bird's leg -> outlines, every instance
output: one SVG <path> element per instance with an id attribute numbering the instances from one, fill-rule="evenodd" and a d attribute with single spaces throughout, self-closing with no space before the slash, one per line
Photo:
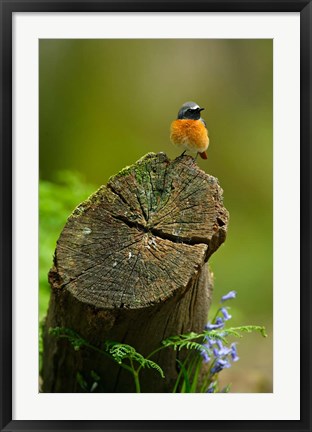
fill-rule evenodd
<path id="1" fill-rule="evenodd" d="M 186 150 L 184 150 L 180 156 L 182 158 L 186 152 Z"/>
<path id="2" fill-rule="evenodd" d="M 194 162 L 196 162 L 199 152 L 197 152 L 195 157 L 194 158 Z"/>

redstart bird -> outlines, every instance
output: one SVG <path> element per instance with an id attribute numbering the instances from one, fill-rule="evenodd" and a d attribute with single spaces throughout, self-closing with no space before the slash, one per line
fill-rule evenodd
<path id="1" fill-rule="evenodd" d="M 172 143 L 177 146 L 185 148 L 183 155 L 186 150 L 197 152 L 203 159 L 207 159 L 206 151 L 209 144 L 208 132 L 205 121 L 201 117 L 201 111 L 205 109 L 194 102 L 189 101 L 183 104 L 178 113 L 178 118 L 171 123 L 170 138 Z"/>

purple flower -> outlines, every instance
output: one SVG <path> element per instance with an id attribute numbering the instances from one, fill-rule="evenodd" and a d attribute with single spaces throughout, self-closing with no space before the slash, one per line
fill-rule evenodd
<path id="1" fill-rule="evenodd" d="M 215 340 L 210 338 L 207 336 L 205 336 L 205 340 L 207 341 L 206 345 L 210 348 L 212 348 L 212 347 L 216 342 Z"/>
<path id="2" fill-rule="evenodd" d="M 238 361 L 239 359 L 238 354 L 237 356 L 236 344 L 235 342 L 231 344 L 231 357 L 234 362 Z"/>
<path id="3" fill-rule="evenodd" d="M 207 363 L 211 360 L 210 359 L 207 348 L 209 348 L 208 344 L 203 344 L 204 349 L 203 350 L 202 349 L 200 353 L 203 358 L 203 362 L 206 363 Z"/>
<path id="4" fill-rule="evenodd" d="M 227 310 L 228 308 L 223 307 L 220 309 L 223 315 L 225 321 L 226 321 L 232 318 L 232 317 L 228 312 Z"/>
<path id="5" fill-rule="evenodd" d="M 217 357 L 225 357 L 231 353 L 232 351 L 232 349 L 227 347 L 224 347 L 221 340 L 217 340 L 216 342 L 218 346 L 218 349 L 216 348 L 213 349 L 214 356 Z"/>
<path id="6" fill-rule="evenodd" d="M 236 298 L 236 293 L 237 295 L 236 291 L 230 291 L 228 294 L 224 295 L 221 299 L 221 303 L 227 300 Z"/>
<path id="7" fill-rule="evenodd" d="M 210 357 L 208 355 L 207 351 L 203 350 L 202 349 L 201 353 L 200 353 L 203 359 L 204 364 L 205 363 L 208 363 L 210 361 Z"/>
<path id="8" fill-rule="evenodd" d="M 222 340 L 215 338 L 208 333 L 204 338 L 203 348 L 200 353 L 204 363 L 211 362 L 210 376 L 217 374 L 226 368 L 230 368 L 232 364 L 231 362 L 235 362 L 239 360 L 236 348 L 236 343 L 232 343 L 230 347 L 224 346 Z M 217 316 L 213 322 L 208 322 L 204 329 L 209 331 L 223 329 L 225 326 L 225 322 L 232 318 L 228 311 L 229 307 L 220 307 L 217 313 L 223 316 Z M 221 303 L 227 300 L 236 298 L 236 291 L 231 291 L 221 298 Z M 217 391 L 215 386 L 211 384 L 206 391 L 208 393 L 213 393 Z M 218 332 L 219 337 L 226 336 L 226 332 L 222 331 Z M 223 391 L 228 392 L 228 387 L 227 386 Z M 212 354 L 213 358 L 211 360 Z"/>
<path id="9" fill-rule="evenodd" d="M 231 364 L 226 360 L 219 358 L 218 358 L 215 363 L 211 370 L 211 374 L 213 375 L 220 372 L 225 368 L 230 368 L 231 366 Z"/>
<path id="10" fill-rule="evenodd" d="M 231 349 L 227 347 L 223 347 L 219 352 L 219 356 L 222 357 L 224 357 L 230 354 L 232 351 Z"/>
<path id="11" fill-rule="evenodd" d="M 223 367 L 218 364 L 216 364 L 211 370 L 211 375 L 213 375 L 222 371 Z"/>
<path id="12" fill-rule="evenodd" d="M 223 349 L 223 346 L 222 341 L 218 339 L 219 340 L 216 340 L 217 345 L 220 351 L 221 350 Z"/>
<path id="13" fill-rule="evenodd" d="M 207 393 L 214 393 L 215 391 L 215 387 L 214 383 L 211 383 L 208 388 L 206 392 Z"/>
<path id="14" fill-rule="evenodd" d="M 210 330 L 219 329 L 224 327 L 224 322 L 222 318 L 220 317 L 219 316 L 216 320 L 215 324 L 208 323 L 205 327 L 206 330 Z"/>

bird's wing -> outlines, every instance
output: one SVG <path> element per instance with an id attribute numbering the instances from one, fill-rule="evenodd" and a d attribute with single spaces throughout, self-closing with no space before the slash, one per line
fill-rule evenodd
<path id="1" fill-rule="evenodd" d="M 202 118 L 198 119 L 203 123 L 207 130 L 207 126 L 205 120 Z"/>

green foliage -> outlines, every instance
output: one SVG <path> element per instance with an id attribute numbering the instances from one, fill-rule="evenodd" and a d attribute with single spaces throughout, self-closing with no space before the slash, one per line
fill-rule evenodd
<path id="1" fill-rule="evenodd" d="M 45 319 L 41 319 L 39 323 L 39 330 L 38 334 L 39 338 L 39 370 L 40 372 L 42 368 L 43 354 L 43 337 L 45 326 Z"/>
<path id="2" fill-rule="evenodd" d="M 61 338 L 65 338 L 69 340 L 75 351 L 79 351 L 81 347 L 85 346 L 89 346 L 88 342 L 84 339 L 77 333 L 72 330 L 72 329 L 61 327 L 55 327 L 49 329 L 49 334 Z"/>
<path id="3" fill-rule="evenodd" d="M 243 335 L 239 333 L 244 333 L 259 332 L 263 337 L 267 337 L 267 335 L 265 327 L 261 326 L 249 325 L 246 326 L 232 327 L 233 328 L 225 329 L 223 332 L 225 337 L 229 335 L 232 335 L 236 337 L 243 337 Z"/>
<path id="4" fill-rule="evenodd" d="M 82 390 L 87 391 L 88 391 L 88 385 L 82 374 L 79 372 L 77 372 L 76 377 L 76 379 Z"/>
<path id="5" fill-rule="evenodd" d="M 39 253 L 39 290 L 40 294 L 39 303 L 39 316 L 41 320 L 45 316 L 49 300 L 50 292 L 47 275 L 52 265 L 54 251 L 56 246 L 56 242 L 65 224 L 68 217 L 76 206 L 79 203 L 88 197 L 97 187 L 85 183 L 80 175 L 65 171 L 67 172 L 59 172 L 56 177 L 54 183 L 46 180 L 40 180 L 39 187 L 39 216 L 40 220 L 39 229 L 40 244 Z"/>
<path id="6" fill-rule="evenodd" d="M 182 393 L 207 392 L 219 392 L 217 380 L 212 380 L 212 375 L 207 373 L 202 384 L 199 383 L 200 372 L 202 367 L 202 358 L 200 354 L 204 351 L 210 352 L 204 343 L 207 338 L 211 340 L 218 340 L 227 343 L 226 336 L 232 336 L 241 338 L 243 333 L 259 332 L 264 337 L 268 337 L 264 327 L 251 325 L 246 326 L 234 327 L 228 329 L 206 330 L 201 333 L 191 332 L 187 334 L 179 335 L 170 337 L 162 341 L 162 345 L 147 356 L 146 358 L 137 352 L 135 348 L 127 344 L 106 340 L 103 345 L 103 349 L 99 349 L 88 342 L 77 333 L 71 329 L 60 327 L 50 328 L 49 333 L 57 337 L 68 339 L 71 344 L 76 351 L 80 350 L 83 346 L 101 353 L 109 357 L 123 368 L 129 371 L 133 376 L 137 392 L 140 392 L 139 374 L 142 368 L 151 368 L 156 370 L 162 378 L 166 378 L 162 369 L 156 362 L 149 359 L 157 352 L 166 348 L 172 348 L 178 351 L 184 348 L 189 351 L 184 361 L 177 360 L 180 370 L 176 382 L 172 391 L 174 393 L 178 391 Z M 84 391 L 88 391 L 88 387 L 86 382 L 82 375 L 78 372 L 77 379 L 80 386 Z M 94 371 L 90 371 L 94 381 L 90 391 L 96 387 L 100 378 Z M 231 386 L 227 386 L 221 392 L 228 392 Z M 212 363 L 209 372 L 214 364 Z M 127 359 L 128 364 L 124 363 Z"/>
<path id="7" fill-rule="evenodd" d="M 113 361 L 117 362 L 121 367 L 129 371 L 133 376 L 137 392 L 140 392 L 139 372 L 143 368 L 150 368 L 156 370 L 163 379 L 164 377 L 164 373 L 160 366 L 156 363 L 143 356 L 135 350 L 132 346 L 112 341 L 105 341 L 104 344 L 103 349 L 98 348 L 87 341 L 77 333 L 71 329 L 62 327 L 49 328 L 49 334 L 53 335 L 60 338 L 67 338 L 76 351 L 80 350 L 83 346 L 110 357 Z M 85 386 L 81 376 L 77 376 L 78 383 L 84 390 Z M 129 364 L 125 364 L 124 360 L 128 360 Z"/>
<path id="8" fill-rule="evenodd" d="M 191 332 L 187 334 L 179 335 L 170 337 L 162 341 L 162 345 L 165 347 L 171 347 L 175 350 L 180 350 L 183 348 L 190 350 L 196 350 L 201 351 L 206 348 L 202 346 L 202 342 L 197 342 L 196 340 L 202 340 L 207 336 L 212 339 L 216 340 L 220 340 L 225 343 L 227 343 L 226 337 L 229 336 L 239 337 L 239 338 L 243 337 L 241 333 L 259 332 L 263 337 L 267 337 L 265 327 L 252 325 L 246 326 L 233 327 L 228 329 L 210 330 L 206 330 L 201 333 L 197 333 Z"/>
<path id="9" fill-rule="evenodd" d="M 137 362 L 139 366 L 143 368 L 147 367 L 148 368 L 152 368 L 158 371 L 162 378 L 164 378 L 164 373 L 160 366 L 156 363 L 144 357 L 133 348 L 132 346 L 112 341 L 106 341 L 104 345 L 105 349 L 112 357 L 118 364 L 122 364 L 122 362 L 126 359 Z"/>
<path id="10" fill-rule="evenodd" d="M 207 372 L 201 386 L 199 382 L 200 373 L 202 366 L 202 358 L 199 353 L 206 351 L 208 355 L 211 351 L 203 342 L 209 339 L 217 341 L 218 340 L 225 344 L 228 344 L 227 336 L 231 336 L 241 338 L 243 333 L 259 332 L 263 337 L 267 337 L 265 327 L 250 325 L 245 326 L 233 327 L 228 329 L 206 330 L 201 333 L 196 333 L 192 332 L 187 334 L 170 337 L 161 342 L 164 347 L 170 347 L 178 351 L 184 348 L 190 351 L 195 350 L 197 354 L 192 356 L 188 355 L 183 363 L 177 359 L 180 371 L 174 387 L 173 392 L 189 393 L 198 392 L 207 392 L 208 388 L 213 393 L 220 392 L 217 380 L 212 380 Z M 231 386 L 228 386 L 220 391 L 228 393 Z M 210 372 L 215 363 L 213 361 L 209 369 Z"/>
<path id="11" fill-rule="evenodd" d="M 91 385 L 89 385 L 87 379 L 79 372 L 77 372 L 76 379 L 79 385 L 84 392 L 90 392 L 90 393 L 94 392 L 97 388 L 99 384 L 100 378 L 96 372 L 92 370 L 90 373 Z"/>
<path id="12" fill-rule="evenodd" d="M 174 393 L 178 392 L 183 393 L 194 393 L 199 391 L 199 383 L 200 373 L 202 370 L 202 358 L 198 352 L 194 352 L 190 351 L 186 357 L 183 362 L 177 359 L 177 362 L 179 366 L 179 373 L 176 382 L 172 391 Z"/>
<path id="13" fill-rule="evenodd" d="M 196 342 L 196 339 L 200 338 L 202 335 L 193 332 L 189 332 L 191 333 L 181 335 L 173 336 L 166 339 L 162 341 L 162 345 L 165 347 L 171 347 L 175 350 L 180 350 L 183 348 L 185 348 L 189 350 L 195 350 L 202 351 L 203 347 L 202 343 Z"/>
<path id="14" fill-rule="evenodd" d="M 238 338 L 242 338 L 244 336 L 240 333 L 244 333 L 259 332 L 263 337 L 267 337 L 266 329 L 262 326 L 248 325 L 247 326 L 243 326 L 233 327 L 227 329 L 217 330 L 207 330 L 203 332 L 203 335 L 208 337 L 212 339 L 216 339 L 222 340 L 222 342 L 226 343 L 228 342 L 226 338 L 228 336 L 233 336 Z"/>
<path id="15" fill-rule="evenodd" d="M 190 393 L 191 391 L 191 379 L 190 374 L 185 365 L 186 364 L 184 364 L 178 360 L 177 361 L 177 362 L 180 367 L 180 373 L 178 376 L 179 382 L 180 380 L 180 376 L 184 377 L 183 378 L 183 384 L 181 389 L 181 393 Z"/>

